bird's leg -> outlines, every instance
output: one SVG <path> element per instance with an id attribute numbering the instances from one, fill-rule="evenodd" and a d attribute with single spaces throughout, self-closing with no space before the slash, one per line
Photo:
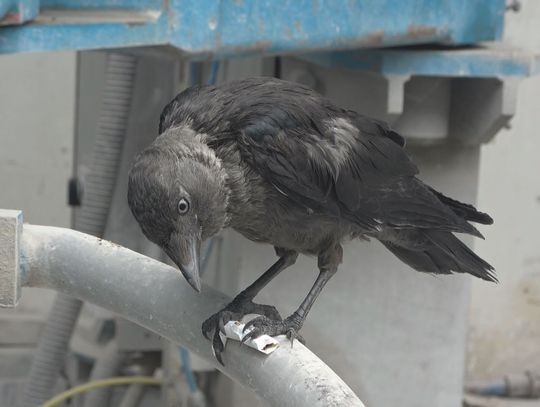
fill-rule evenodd
<path id="1" fill-rule="evenodd" d="M 258 314 L 274 320 L 281 320 L 281 316 L 274 306 L 259 304 L 253 302 L 254 297 L 275 277 L 282 271 L 296 262 L 299 253 L 293 251 L 276 248 L 276 252 L 280 258 L 262 275 L 253 283 L 234 298 L 229 304 L 202 323 L 202 332 L 205 337 L 210 340 L 210 333 L 214 332 L 212 340 L 212 344 L 215 355 L 219 362 L 223 364 L 221 354 L 224 349 L 219 333 L 224 331 L 224 326 L 227 322 L 239 320 L 245 315 L 250 314 Z"/>
<path id="2" fill-rule="evenodd" d="M 248 333 L 243 337 L 242 342 L 265 334 L 273 336 L 284 334 L 291 340 L 291 346 L 295 338 L 301 339 L 298 334 L 313 304 L 323 288 L 332 276 L 335 274 L 342 259 L 342 249 L 340 245 L 337 245 L 319 255 L 318 260 L 319 274 L 313 286 L 297 310 L 290 316 L 283 320 L 273 320 L 264 316 L 256 318 L 248 322 L 244 328 Z"/>

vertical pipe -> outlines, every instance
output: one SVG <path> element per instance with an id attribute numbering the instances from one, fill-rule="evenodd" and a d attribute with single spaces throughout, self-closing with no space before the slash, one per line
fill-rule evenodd
<path id="1" fill-rule="evenodd" d="M 21 406 L 24 407 L 35 407 L 40 405 L 51 396 L 57 381 L 58 375 L 64 363 L 69 344 L 73 330 L 78 318 L 82 302 L 79 300 L 64 294 L 59 294 L 56 298 L 51 309 L 49 317 L 37 347 L 31 366 L 27 384 L 26 384 Z"/>
<path id="2" fill-rule="evenodd" d="M 126 354 L 118 351 L 115 340 L 111 340 L 105 347 L 96 360 L 89 379 L 91 382 L 117 376 L 119 371 L 126 360 Z M 84 403 L 84 407 L 100 407 L 109 406 L 111 392 L 111 388 L 101 388 L 88 393 L 85 397 Z"/>

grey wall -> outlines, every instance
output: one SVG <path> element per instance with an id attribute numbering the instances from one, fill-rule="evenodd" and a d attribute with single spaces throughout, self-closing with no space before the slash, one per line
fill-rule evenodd
<path id="1" fill-rule="evenodd" d="M 75 53 L 70 53 L 9 55 L 0 57 L 0 138 L 1 142 L 0 155 L 0 207 L 24 209 L 25 221 L 69 227 L 70 211 L 66 203 L 66 183 L 71 173 L 75 98 Z"/>
<path id="2" fill-rule="evenodd" d="M 490 261 L 496 268 L 501 282 L 498 286 L 479 281 L 473 282 L 470 322 L 468 361 L 467 371 L 469 377 L 480 378 L 495 376 L 505 372 L 520 371 L 529 368 L 537 369 L 540 358 L 540 348 L 538 340 L 540 336 L 540 239 L 538 232 L 540 225 L 540 76 L 526 79 L 521 85 L 518 94 L 517 113 L 511 123 L 512 129 L 501 131 L 494 140 L 482 148 L 478 202 L 479 207 L 494 216 L 495 225 L 481 229 L 487 239 L 476 244 L 477 252 Z M 512 45 L 540 53 L 540 3 L 536 0 L 524 0 L 520 13 L 507 13 L 505 32 L 505 40 Z"/>
<path id="3" fill-rule="evenodd" d="M 72 164 L 74 121 L 76 61 L 75 52 L 64 53 L 13 55 L 0 56 L 0 208 L 22 209 L 26 222 L 59 226 L 70 226 L 71 211 L 67 204 L 67 182 L 72 172 Z M 19 306 L 15 309 L 0 309 L 0 383 L 1 405 L 15 405 L 15 399 L 21 395 L 23 381 L 27 374 L 33 352 L 33 347 L 39 338 L 43 323 L 56 293 L 45 290 L 25 288 Z"/>
<path id="4" fill-rule="evenodd" d="M 30 223 L 60 226 L 70 226 L 71 211 L 67 203 L 67 182 L 72 173 L 72 166 L 75 96 L 76 56 L 73 52 L 14 55 L 0 56 L 0 208 L 23 209 L 25 221 Z M 18 313 L 27 309 L 42 314 L 47 312 L 48 299 L 53 294 L 38 290 L 25 289 Z"/>

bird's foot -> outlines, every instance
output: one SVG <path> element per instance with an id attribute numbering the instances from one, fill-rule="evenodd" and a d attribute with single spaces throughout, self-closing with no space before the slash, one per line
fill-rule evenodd
<path id="1" fill-rule="evenodd" d="M 262 315 L 270 320 L 279 321 L 282 319 L 278 311 L 274 306 L 256 303 L 239 295 L 234 300 L 221 310 L 209 317 L 202 325 L 202 332 L 205 338 L 212 341 L 212 347 L 216 358 L 223 366 L 223 361 L 221 355 L 224 350 L 224 346 L 220 336 L 220 332 L 225 333 L 224 326 L 230 321 L 240 321 L 242 317 L 248 314 L 255 314 Z M 212 331 L 214 335 L 211 337 Z"/>
<path id="2" fill-rule="evenodd" d="M 291 343 L 291 348 L 295 339 L 299 340 L 302 344 L 306 344 L 302 336 L 298 333 L 302 326 L 303 320 L 295 313 L 284 320 L 273 320 L 264 316 L 255 318 L 247 323 L 243 330 L 246 334 L 242 339 L 242 343 L 243 343 L 250 339 L 254 339 L 262 335 L 275 336 L 285 334 Z"/>

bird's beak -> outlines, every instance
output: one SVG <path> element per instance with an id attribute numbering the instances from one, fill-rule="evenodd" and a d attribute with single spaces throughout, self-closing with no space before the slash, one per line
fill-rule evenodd
<path id="1" fill-rule="evenodd" d="M 179 268 L 181 272 L 188 282 L 197 292 L 201 292 L 201 285 L 199 273 L 199 263 L 200 249 L 201 243 L 198 237 L 188 238 L 181 236 L 177 233 L 172 233 L 168 245 L 164 250 L 167 254 Z"/>

